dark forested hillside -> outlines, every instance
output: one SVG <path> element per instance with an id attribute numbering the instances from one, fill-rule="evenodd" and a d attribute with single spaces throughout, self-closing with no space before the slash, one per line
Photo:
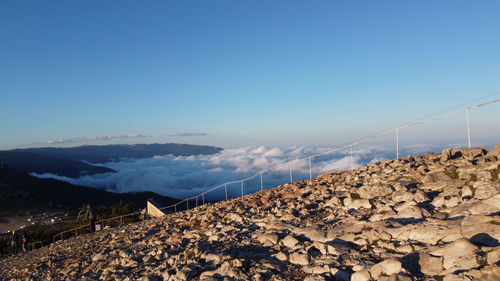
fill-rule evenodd
<path id="1" fill-rule="evenodd" d="M 16 170 L 27 173 L 36 173 L 41 174 L 46 173 L 50 173 L 68 177 L 76 178 L 82 175 L 104 173 L 113 172 L 115 171 L 109 168 L 91 165 L 83 162 L 69 159 L 64 159 L 53 156 L 37 154 L 18 150 L 12 150 L 10 151 L 0 151 L 0 162 Z"/>
<path id="2" fill-rule="evenodd" d="M 82 160 L 93 163 L 102 163 L 124 158 L 147 158 L 159 155 L 165 155 L 170 154 L 175 156 L 204 155 L 214 154 L 220 152 L 222 148 L 207 146 L 183 144 L 167 143 L 165 144 L 140 144 L 128 145 L 124 144 L 118 145 L 89 145 L 67 148 L 55 148 L 51 147 L 39 148 L 33 148 L 17 150 L 47 156 L 73 160 Z"/>
<path id="3" fill-rule="evenodd" d="M 31 207 L 36 208 L 57 206 L 71 208 L 78 208 L 84 203 L 89 203 L 95 205 L 110 205 L 115 204 L 120 201 L 131 203 L 134 207 L 139 208 L 144 207 L 146 199 L 151 198 L 159 204 L 166 205 L 179 201 L 178 200 L 151 192 L 127 193 L 114 193 L 93 188 L 73 185 L 68 183 L 52 179 L 40 179 L 12 169 L 4 165 L 0 165 L 0 213 L 15 213 L 16 208 L 25 210 Z"/>

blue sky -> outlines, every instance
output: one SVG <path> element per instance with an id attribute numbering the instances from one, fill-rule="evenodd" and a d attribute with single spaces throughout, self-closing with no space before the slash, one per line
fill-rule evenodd
<path id="1" fill-rule="evenodd" d="M 230 147 L 245 145 L 332 145 L 355 139 L 476 98 L 500 91 L 500 1 L 216 1 L 27 1 L 5 0 L 0 3 L 0 149 L 45 144 L 50 140 L 136 134 L 148 136 L 143 138 L 123 138 L 93 143 L 136 142 L 177 142 L 209 144 Z M 471 116 L 475 136 L 491 142 L 498 141 L 500 126 L 499 105 L 493 105 Z M 463 116 L 452 119 L 445 136 L 463 137 Z M 426 141 L 444 128 L 437 126 L 431 130 L 412 135 L 412 142 Z M 205 135 L 178 136 L 183 133 L 205 133 Z"/>

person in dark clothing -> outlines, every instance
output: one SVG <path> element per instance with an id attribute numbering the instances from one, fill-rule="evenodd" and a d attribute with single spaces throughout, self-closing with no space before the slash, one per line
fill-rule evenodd
<path id="1" fill-rule="evenodd" d="M 18 237 L 14 230 L 11 235 L 10 238 L 10 243 L 12 251 L 12 254 L 15 255 L 17 254 L 18 246 Z"/>
<path id="2" fill-rule="evenodd" d="M 95 232 L 95 230 L 96 214 L 93 208 L 90 204 L 87 204 L 83 206 L 78 215 L 77 221 L 80 222 L 80 218 L 82 217 L 82 213 L 84 213 L 84 216 L 87 220 L 88 218 L 90 228 L 92 232 Z"/>
<path id="3" fill-rule="evenodd" d="M 91 231 L 94 232 L 95 232 L 95 227 L 96 217 L 95 212 L 91 205 L 89 203 L 87 206 L 86 217 L 88 218 L 90 226 Z"/>

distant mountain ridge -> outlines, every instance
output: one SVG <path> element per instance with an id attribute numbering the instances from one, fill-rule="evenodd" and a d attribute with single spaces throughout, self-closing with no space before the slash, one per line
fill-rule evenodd
<path id="1" fill-rule="evenodd" d="M 6 211 L 13 212 L 20 208 L 24 209 L 28 206 L 37 207 L 46 207 L 50 205 L 56 206 L 59 205 L 74 209 L 80 207 L 84 203 L 90 203 L 94 205 L 113 205 L 121 200 L 132 204 L 135 208 L 140 208 L 144 207 L 146 200 L 150 198 L 162 205 L 166 205 L 178 202 L 178 200 L 170 197 L 160 195 L 153 192 L 121 193 L 115 193 L 89 187 L 79 186 L 53 179 L 41 179 L 10 168 L 10 167 L 0 164 L 0 214 Z"/>
<path id="2" fill-rule="evenodd" d="M 67 159 L 64 159 L 27 152 L 12 150 L 10 151 L 0 151 L 0 163 L 3 163 L 16 170 L 21 172 L 42 174 L 47 173 L 55 174 L 73 178 L 77 178 L 83 175 L 105 173 L 114 172 L 114 170 L 106 167 L 96 166 L 79 161 Z"/>
<path id="3" fill-rule="evenodd" d="M 41 155 L 66 159 L 82 161 L 86 161 L 92 163 L 103 163 L 124 158 L 149 158 L 158 155 L 166 155 L 170 154 L 176 156 L 203 155 L 208 155 L 217 153 L 224 149 L 218 147 L 197 145 L 170 143 L 160 144 L 157 143 L 153 144 L 136 144 L 130 145 L 126 144 L 104 145 L 88 145 L 76 147 L 64 148 L 46 147 L 38 148 L 18 149 L 14 150 L 33 153 Z"/>
<path id="4" fill-rule="evenodd" d="M 47 147 L 39 148 L 17 149 L 12 150 L 0 151 L 0 162 L 16 170 L 27 173 L 43 174 L 48 173 L 72 178 L 76 178 L 85 175 L 116 172 L 112 169 L 91 164 L 110 162 L 118 160 L 122 158 L 149 158 L 158 155 L 166 155 L 170 154 L 175 156 L 206 155 L 214 154 L 219 152 L 223 149 L 218 147 L 183 144 L 167 143 L 165 144 L 140 144 L 128 145 L 124 144 L 112 145 L 90 145 L 66 148 Z"/>

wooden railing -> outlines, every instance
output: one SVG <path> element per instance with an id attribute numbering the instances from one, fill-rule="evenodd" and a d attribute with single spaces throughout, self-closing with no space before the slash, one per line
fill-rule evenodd
<path id="1" fill-rule="evenodd" d="M 106 227 L 112 227 L 116 226 L 123 225 L 125 219 L 129 217 L 139 216 L 143 213 L 140 212 L 132 213 L 114 217 L 106 218 L 96 221 L 95 225 L 103 229 Z M 83 234 L 90 233 L 91 229 L 90 224 L 89 224 L 63 231 L 53 236 L 53 241 L 55 242 L 59 240 L 63 240 L 68 238 L 77 236 Z"/>

